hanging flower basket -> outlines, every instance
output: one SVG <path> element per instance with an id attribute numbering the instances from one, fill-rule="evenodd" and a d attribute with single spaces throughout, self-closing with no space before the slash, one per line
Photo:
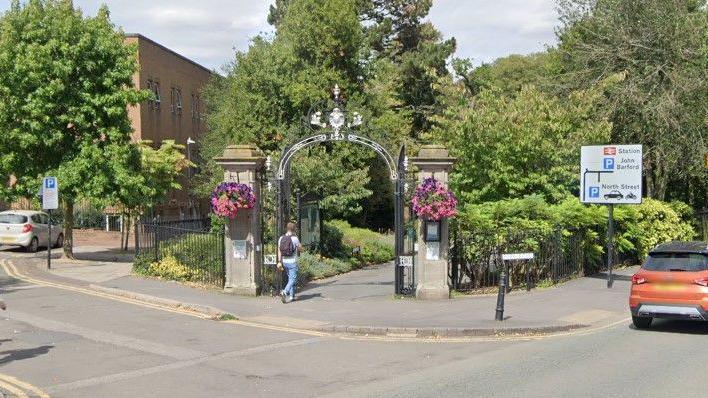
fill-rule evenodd
<path id="1" fill-rule="evenodd" d="M 211 199 L 211 205 L 213 213 L 219 216 L 234 219 L 240 209 L 250 209 L 254 207 L 256 202 L 256 198 L 252 189 L 249 185 L 232 182 L 225 182 L 218 185 L 212 194 Z"/>
<path id="2" fill-rule="evenodd" d="M 457 214 L 457 201 L 452 191 L 443 186 L 439 181 L 432 177 L 425 179 L 416 189 L 412 202 L 413 210 L 418 217 L 424 219 L 429 220 L 438 221 L 444 218 L 452 217 Z"/>

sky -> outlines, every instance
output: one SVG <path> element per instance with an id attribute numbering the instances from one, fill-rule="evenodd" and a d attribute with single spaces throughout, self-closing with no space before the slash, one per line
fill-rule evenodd
<path id="1" fill-rule="evenodd" d="M 127 33 L 140 33 L 189 58 L 211 69 L 220 71 L 225 64 L 233 59 L 234 50 L 247 50 L 250 38 L 260 33 L 273 31 L 266 21 L 270 0 L 105 0 L 74 0 L 74 4 L 89 14 L 94 14 L 101 3 L 106 3 L 111 11 L 111 19 Z M 555 44 L 554 29 L 557 19 L 553 0 L 435 0 L 428 18 L 446 37 L 456 37 L 458 46 L 455 57 L 472 59 L 475 64 L 492 61 L 499 57 L 511 54 L 525 54 L 543 50 L 546 46 Z M 0 0 L 0 12 L 6 11 L 11 0 Z"/>

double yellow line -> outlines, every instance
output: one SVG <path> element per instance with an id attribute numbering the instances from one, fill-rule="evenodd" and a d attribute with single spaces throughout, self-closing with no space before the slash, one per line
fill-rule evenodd
<path id="1" fill-rule="evenodd" d="M 95 290 L 42 280 L 30 277 L 18 271 L 14 264 L 4 259 L 0 259 L 0 265 L 8 276 L 33 284 L 61 289 L 122 302 L 159 310 L 188 315 L 204 319 L 210 319 L 209 316 L 198 312 L 183 308 L 176 308 L 157 304 L 149 303 L 139 300 L 112 294 L 102 292 Z"/>
<path id="2" fill-rule="evenodd" d="M 46 286 L 98 297 L 153 309 L 191 316 L 202 319 L 209 320 L 214 319 L 209 315 L 195 311 L 188 308 L 177 308 L 165 305 L 150 303 L 140 300 L 90 289 L 33 278 L 18 271 L 13 263 L 5 259 L 0 259 L 0 267 L 2 267 L 7 275 L 13 278 L 37 285 Z M 331 334 L 323 332 L 272 325 L 255 322 L 240 320 L 230 320 L 222 322 L 238 325 L 283 332 L 288 332 L 321 337 L 330 336 Z"/>
<path id="3" fill-rule="evenodd" d="M 49 398 L 49 395 L 40 389 L 28 383 L 21 381 L 14 377 L 0 373 L 0 389 L 4 390 L 12 394 L 18 398 L 29 398 L 33 397 L 44 398 Z"/>

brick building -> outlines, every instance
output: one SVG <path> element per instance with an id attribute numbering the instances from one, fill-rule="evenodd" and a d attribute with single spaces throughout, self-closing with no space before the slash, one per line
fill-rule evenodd
<path id="1" fill-rule="evenodd" d="M 194 160 L 197 153 L 196 142 L 205 131 L 204 106 L 200 97 L 203 88 L 214 75 L 210 70 L 183 56 L 139 34 L 126 34 L 126 43 L 136 45 L 139 68 L 133 79 L 136 88 L 152 91 L 156 98 L 129 108 L 129 116 L 134 130 L 133 139 L 138 140 L 150 140 L 158 147 L 163 140 L 170 139 L 185 146 L 188 158 Z M 181 181 L 182 190 L 170 192 L 163 205 L 158 207 L 157 214 L 162 217 L 171 219 L 195 217 L 206 212 L 205 206 L 189 194 L 191 188 L 189 182 L 194 170 L 187 170 Z"/>

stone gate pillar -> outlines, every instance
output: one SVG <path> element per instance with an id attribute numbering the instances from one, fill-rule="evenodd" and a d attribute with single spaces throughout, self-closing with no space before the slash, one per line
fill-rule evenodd
<path id="1" fill-rule="evenodd" d="M 416 297 L 420 299 L 450 299 L 450 289 L 448 283 L 448 266 L 449 232 L 448 219 L 440 220 L 439 242 L 425 242 L 425 230 L 426 224 L 424 220 L 417 220 L 417 243 L 418 249 L 416 260 L 415 276 L 416 280 Z M 444 146 L 434 145 L 425 145 L 420 149 L 418 157 L 412 158 L 411 163 L 418 168 L 417 180 L 420 184 L 426 178 L 433 177 L 446 186 L 448 185 L 449 173 L 452 168 L 455 159 L 450 157 L 448 151 Z"/>
<path id="2" fill-rule="evenodd" d="M 214 160 L 224 169 L 224 181 L 242 183 L 251 186 L 257 199 L 254 209 L 241 209 L 234 220 L 227 220 L 225 235 L 225 262 L 226 270 L 224 291 L 240 295 L 257 296 L 260 292 L 262 251 L 260 214 L 261 208 L 259 176 L 263 172 L 265 157 L 255 145 L 234 145 L 227 146 L 223 154 Z"/>

